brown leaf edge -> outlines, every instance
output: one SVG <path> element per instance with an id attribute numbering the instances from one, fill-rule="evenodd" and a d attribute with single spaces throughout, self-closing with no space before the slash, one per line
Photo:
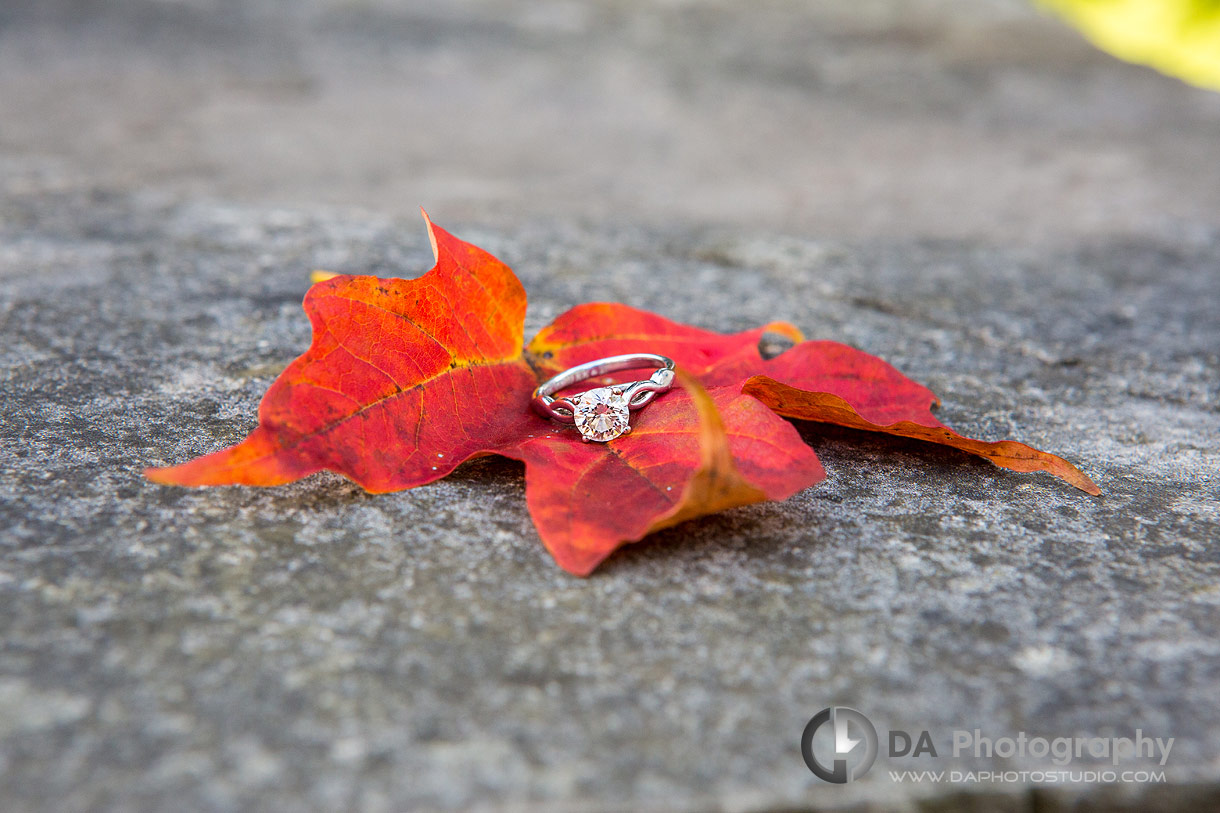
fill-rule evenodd
<path id="1" fill-rule="evenodd" d="M 900 421 L 885 427 L 863 419 L 848 402 L 834 394 L 801 390 L 779 382 L 767 376 L 753 376 L 745 382 L 742 391 L 756 398 L 780 415 L 790 418 L 829 423 L 862 430 L 879 432 L 946 445 L 987 459 L 999 467 L 1021 472 L 1045 471 L 1094 496 L 1099 496 L 1102 492 L 1094 482 L 1066 460 L 1016 441 L 1009 440 L 990 442 L 967 438 L 942 425 L 927 426 L 909 421 Z"/>

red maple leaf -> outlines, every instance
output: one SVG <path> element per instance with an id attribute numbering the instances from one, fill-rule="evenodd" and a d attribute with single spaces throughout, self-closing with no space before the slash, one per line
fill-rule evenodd
<path id="1" fill-rule="evenodd" d="M 471 458 L 494 453 L 525 462 L 527 503 L 541 539 L 563 569 L 586 576 L 616 548 L 654 531 L 704 514 L 764 500 L 781 500 L 825 478 L 817 457 L 783 415 L 929 440 L 980 455 L 1007 469 L 1048 471 L 1094 495 L 1100 490 L 1068 462 L 1014 441 L 986 442 L 961 437 L 932 417 L 933 394 L 876 357 L 834 342 L 805 342 L 794 327 L 780 322 L 730 336 L 706 331 L 618 304 L 585 304 L 563 313 L 523 348 L 526 294 L 512 271 L 493 256 L 427 222 L 437 265 L 417 280 L 340 275 L 311 286 L 303 304 L 313 327 L 312 345 L 275 380 L 260 404 L 258 426 L 242 443 L 174 467 L 147 469 L 146 476 L 158 483 L 181 485 L 278 485 L 327 469 L 342 474 L 371 492 L 392 492 L 433 482 Z M 638 352 L 660 353 L 677 361 L 678 386 L 635 415 L 632 433 L 606 443 L 583 443 L 576 430 L 544 420 L 529 409 L 532 391 L 541 380 L 564 368 L 604 356 Z M 782 333 L 799 343 L 773 359 L 764 359 L 757 348 L 764 332 Z"/>

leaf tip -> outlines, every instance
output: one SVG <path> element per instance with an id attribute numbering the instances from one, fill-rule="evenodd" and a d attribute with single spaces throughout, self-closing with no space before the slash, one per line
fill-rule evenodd
<path id="1" fill-rule="evenodd" d="M 233 446 L 172 466 L 146 468 L 143 474 L 151 481 L 160 484 L 192 487 L 228 485 L 257 485 L 264 486 L 281 485 L 299 479 L 323 467 L 281 457 L 279 444 L 273 433 L 260 425 L 243 441 Z"/>
<path id="2" fill-rule="evenodd" d="M 208 484 L 200 481 L 196 467 L 192 465 L 195 461 L 189 461 L 183 464 L 155 467 L 146 467 L 143 471 L 144 477 L 153 483 L 166 486 L 195 486 Z"/>
<path id="3" fill-rule="evenodd" d="M 171 485 L 175 483 L 172 480 L 166 473 L 175 467 L 145 467 L 142 472 L 143 476 L 151 482 L 162 485 Z"/>
<path id="4" fill-rule="evenodd" d="M 439 249 L 434 224 L 426 210 L 421 206 L 420 208 L 421 214 L 425 222 L 428 235 L 435 260 L 439 260 Z"/>
<path id="5" fill-rule="evenodd" d="M 560 558 L 554 551 L 550 551 L 559 567 L 569 574 L 581 579 L 586 579 L 608 558 L 609 554 L 598 555 L 593 557 L 583 556 Z"/>
<path id="6" fill-rule="evenodd" d="M 1092 480 L 1069 463 L 1074 477 L 1061 475 L 1070 484 L 1092 496 L 1099 497 L 1103 494 L 1102 490 Z"/>

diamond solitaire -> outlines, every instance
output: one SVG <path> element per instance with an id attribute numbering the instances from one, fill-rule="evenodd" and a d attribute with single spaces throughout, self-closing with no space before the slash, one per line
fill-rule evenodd
<path id="1" fill-rule="evenodd" d="M 674 362 L 667 357 L 648 353 L 639 353 L 607 357 L 572 367 L 547 380 L 534 391 L 531 403 L 534 410 L 542 416 L 565 423 L 575 424 L 584 441 L 608 442 L 631 432 L 630 413 L 640 409 L 671 388 L 675 378 Z M 555 393 L 565 390 L 580 382 L 614 372 L 648 367 L 654 370 L 647 380 L 600 387 L 566 397 L 556 398 Z"/>
<path id="2" fill-rule="evenodd" d="M 629 404 L 621 388 L 604 387 L 587 391 L 571 399 L 574 406 L 574 423 L 585 439 L 594 441 L 605 442 L 630 432 L 629 419 Z"/>

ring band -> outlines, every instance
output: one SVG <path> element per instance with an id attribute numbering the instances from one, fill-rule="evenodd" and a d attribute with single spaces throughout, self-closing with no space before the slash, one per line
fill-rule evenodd
<path id="1" fill-rule="evenodd" d="M 584 441 L 606 442 L 630 432 L 629 413 L 644 407 L 658 395 L 671 389 L 675 376 L 673 359 L 648 352 L 613 356 L 595 360 L 569 368 L 541 384 L 533 393 L 531 405 L 543 417 L 576 425 Z M 592 389 L 578 394 L 556 399 L 554 394 L 585 380 L 613 372 L 647 367 L 657 368 L 648 379 Z"/>

